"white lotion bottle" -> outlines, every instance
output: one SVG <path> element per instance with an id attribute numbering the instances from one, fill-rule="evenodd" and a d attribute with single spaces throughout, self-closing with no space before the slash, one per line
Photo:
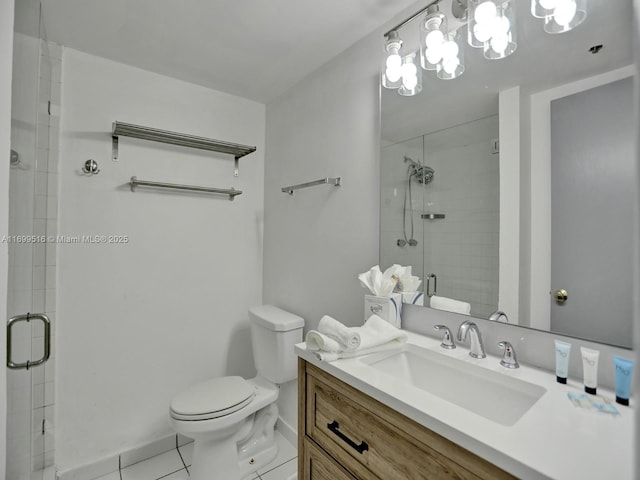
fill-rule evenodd
<path id="1" fill-rule="evenodd" d="M 590 349 L 584 347 L 580 347 L 582 359 L 583 367 L 584 388 L 586 393 L 595 395 L 597 390 L 598 365 L 599 351 Z"/>

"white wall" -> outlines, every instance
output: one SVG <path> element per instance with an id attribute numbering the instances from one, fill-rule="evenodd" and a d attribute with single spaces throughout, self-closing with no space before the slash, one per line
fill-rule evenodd
<path id="1" fill-rule="evenodd" d="M 305 319 L 307 329 L 314 328 L 323 314 L 330 314 L 347 324 L 363 323 L 363 291 L 356 276 L 378 262 L 379 168 L 379 94 L 378 57 L 371 53 L 380 51 L 381 39 L 378 35 L 370 35 L 321 68 L 267 107 L 267 166 L 265 174 L 265 247 L 264 300 L 300 315 Z M 281 187 L 328 177 L 342 176 L 342 187 L 320 186 L 299 190 L 292 196 L 281 192 Z"/>
<path id="2" fill-rule="evenodd" d="M 10 151 L 12 60 L 13 38 L 14 4 L 13 0 L 3 0 L 0 4 L 0 113 L 0 151 L 5 152 Z M 1 368 L 0 373 L 0 474 L 4 475 L 6 462 L 6 405 L 7 399 L 6 368 Z M 0 167 L 0 217 L 0 235 L 8 234 L 9 198 L 9 162 L 1 162 Z M 7 312 L 7 284 L 8 262 L 8 249 L 6 243 L 0 243 L 0 312 Z M 0 358 L 6 358 L 6 332 L 5 328 L 0 328 Z"/>
<path id="3" fill-rule="evenodd" d="M 58 244 L 56 431 L 56 462 L 61 472 L 172 433 L 167 412 L 171 398 L 189 385 L 221 374 L 254 375 L 247 311 L 252 306 L 261 303 L 265 106 L 260 104 L 71 50 L 65 50 L 63 61 L 59 235 L 127 235 L 128 244 Z M 240 177 L 234 178 L 232 156 L 120 137 L 119 161 L 111 161 L 111 123 L 116 120 L 256 146 L 258 151 L 240 160 Z M 127 183 L 134 174 L 141 179 L 239 189 L 245 192 L 232 202 L 227 197 L 140 189 L 132 194 Z M 80 166 L 91 157 L 99 163 L 100 173 L 91 177 L 80 174 Z"/>
<path id="4" fill-rule="evenodd" d="M 265 196 L 264 303 L 272 304 L 304 317 L 307 329 L 315 328 L 322 315 L 329 314 L 348 325 L 362 324 L 363 318 L 364 292 L 356 276 L 378 263 L 379 211 L 379 93 L 378 58 L 370 52 L 379 52 L 381 36 L 375 34 L 365 38 L 321 68 L 267 107 L 267 164 L 265 174 Z M 281 192 L 282 187 L 337 175 L 342 178 L 342 187 L 325 185 L 299 190 L 292 196 Z M 290 425 L 296 426 L 297 409 L 286 408 L 294 403 L 295 388 L 288 386 L 281 393 L 279 404 L 281 417 Z"/>

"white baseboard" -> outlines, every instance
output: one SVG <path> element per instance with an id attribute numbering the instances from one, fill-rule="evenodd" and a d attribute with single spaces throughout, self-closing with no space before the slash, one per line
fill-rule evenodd
<path id="1" fill-rule="evenodd" d="M 287 441 L 293 445 L 297 450 L 298 440 L 297 429 L 285 422 L 280 416 L 276 424 L 276 428 Z"/>
<path id="2" fill-rule="evenodd" d="M 176 433 L 162 438 L 127 450 L 84 465 L 63 471 L 57 473 L 57 480 L 87 480 L 94 479 L 115 472 L 134 464 L 169 451 L 176 448 L 178 444 Z M 182 445 L 187 437 L 181 437 Z"/>
<path id="3" fill-rule="evenodd" d="M 192 441 L 192 440 L 181 435 L 177 435 L 173 434 L 137 447 L 104 458 L 91 463 L 79 466 L 65 471 L 57 472 L 56 477 L 59 480 L 83 480 L 94 479 L 117 471 L 121 468 L 125 468 L 139 462 L 161 454 L 183 445 Z M 275 427 L 287 441 L 297 448 L 297 429 L 293 427 L 279 417 Z M 53 480 L 53 476 L 49 477 L 45 476 L 44 480 Z M 55 472 L 52 467 L 51 472 Z"/>

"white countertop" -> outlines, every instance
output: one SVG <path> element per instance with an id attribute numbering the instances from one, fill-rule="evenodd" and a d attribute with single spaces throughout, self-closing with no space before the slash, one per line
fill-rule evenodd
<path id="1" fill-rule="evenodd" d="M 437 339 L 408 332 L 409 343 L 544 387 L 548 391 L 512 426 L 503 426 L 436 396 L 379 372 L 361 361 L 362 357 L 343 359 L 328 363 L 320 361 L 303 343 L 296 345 L 296 355 L 428 428 L 520 478 L 527 479 L 581 480 L 604 479 L 631 480 L 633 476 L 633 443 L 634 409 L 614 403 L 620 415 L 614 416 L 575 407 L 567 397 L 567 392 L 583 392 L 583 385 L 570 379 L 567 385 L 557 384 L 554 373 L 522 365 L 519 369 L 509 370 L 499 365 L 500 358 L 490 355 L 481 360 L 470 357 L 468 349 L 461 346 L 453 350 L 442 349 Z M 612 392 L 598 387 L 598 394 L 614 402 L 616 396 Z"/>

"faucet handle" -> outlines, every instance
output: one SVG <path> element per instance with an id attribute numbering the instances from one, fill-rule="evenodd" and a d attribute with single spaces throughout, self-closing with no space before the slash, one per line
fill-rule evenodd
<path id="1" fill-rule="evenodd" d="M 519 367 L 517 360 L 516 353 L 512 345 L 507 341 L 502 341 L 498 343 L 498 347 L 504 350 L 504 354 L 500 364 L 506 368 L 514 369 Z"/>
<path id="2" fill-rule="evenodd" d="M 452 332 L 447 326 L 443 325 L 434 325 L 434 330 L 438 331 L 443 330 L 443 337 L 442 342 L 440 346 L 445 349 L 455 349 L 456 347 L 452 339 Z"/>

